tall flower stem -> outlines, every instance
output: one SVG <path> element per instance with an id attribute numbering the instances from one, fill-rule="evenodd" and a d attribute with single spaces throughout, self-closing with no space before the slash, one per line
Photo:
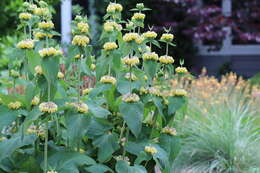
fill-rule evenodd
<path id="1" fill-rule="evenodd" d="M 81 58 L 78 62 L 78 82 L 77 80 L 78 84 L 78 95 L 77 100 L 79 104 L 80 102 L 80 93 L 81 79 Z"/>
<path id="2" fill-rule="evenodd" d="M 166 54 L 168 57 L 169 46 L 168 42 L 167 44 L 166 42 Z"/>
<path id="3" fill-rule="evenodd" d="M 46 125 L 45 129 L 46 128 L 45 132 L 45 136 L 44 151 L 44 173 L 48 173 L 47 172 L 48 167 L 47 169 L 48 159 L 48 120 L 46 120 L 45 127 Z"/>

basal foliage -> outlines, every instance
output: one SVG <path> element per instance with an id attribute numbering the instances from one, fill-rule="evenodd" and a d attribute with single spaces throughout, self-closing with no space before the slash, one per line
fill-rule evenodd
<path id="1" fill-rule="evenodd" d="M 9 74 L 2 78 L 0 96 L 1 100 L 0 119 L 1 140 L 0 145 L 0 171 L 7 172 L 82 173 L 88 172 L 93 173 L 116 172 L 120 173 L 131 172 L 139 173 L 154 172 L 155 166 L 165 173 L 170 173 L 171 165 L 179 151 L 181 141 L 172 125 L 176 111 L 186 103 L 187 92 L 180 88 L 172 89 L 168 81 L 174 78 L 178 79 L 187 74 L 187 69 L 182 67 L 184 62 L 180 62 L 180 67 L 175 71 L 173 67 L 174 59 L 168 53 L 169 46 L 175 46 L 172 42 L 175 37 L 166 30 L 159 41 L 166 45 L 165 55 L 160 56 L 153 52 L 153 46 L 160 47 L 155 31 L 140 32 L 144 29 L 145 11 L 150 9 L 145 8 L 143 4 L 137 4 L 132 18 L 126 22 L 121 19 L 123 8 L 120 4 L 110 3 L 107 8 L 107 13 L 104 17 L 104 27 L 100 42 L 103 47 L 94 51 L 99 53 L 98 57 L 94 56 L 90 37 L 91 27 L 86 16 L 76 16 L 72 23 L 72 42 L 62 50 L 56 39 L 59 34 L 53 30 L 55 25 L 52 21 L 51 8 L 44 1 L 40 1 L 35 4 L 24 2 L 23 11 L 19 16 L 21 23 L 18 28 L 24 30 L 23 40 L 18 43 L 16 48 L 11 48 Z"/>

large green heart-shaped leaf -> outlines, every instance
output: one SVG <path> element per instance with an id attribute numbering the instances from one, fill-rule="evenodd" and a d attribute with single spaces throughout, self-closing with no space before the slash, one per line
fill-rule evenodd
<path id="1" fill-rule="evenodd" d="M 90 110 L 90 111 L 95 117 L 100 118 L 105 118 L 110 114 L 111 114 L 108 110 L 103 108 L 104 107 L 99 106 L 98 104 L 91 100 L 89 100 L 86 102 Z"/>
<path id="2" fill-rule="evenodd" d="M 108 121 L 104 119 L 100 119 L 93 117 L 92 117 L 90 121 L 90 123 L 89 128 L 87 132 L 87 136 L 90 138 L 94 138 L 94 137 L 102 135 L 109 130 L 113 128 L 113 125 Z"/>
<path id="3" fill-rule="evenodd" d="M 117 173 L 147 173 L 146 169 L 142 166 L 139 165 L 131 166 L 125 161 L 121 160 L 117 162 L 116 165 L 116 169 Z"/>
<path id="4" fill-rule="evenodd" d="M 53 84 L 54 84 L 57 78 L 57 75 L 59 71 L 59 61 L 58 57 L 46 57 L 48 58 L 43 58 L 42 61 L 42 67 L 45 78 L 46 76 L 47 81 Z"/>
<path id="5" fill-rule="evenodd" d="M 133 134 L 134 134 L 137 138 L 140 132 L 141 132 L 142 124 L 143 117 L 144 107 L 143 103 L 139 102 L 135 103 L 128 103 L 122 102 L 120 106 L 120 112 L 123 116 L 124 119 L 127 125 Z"/>
<path id="6" fill-rule="evenodd" d="M 112 154 L 117 150 L 119 149 L 119 147 L 118 140 L 119 140 L 117 135 L 113 133 L 108 133 L 99 137 L 93 141 L 93 145 L 97 147 L 98 147 L 98 159 L 100 162 L 104 162 L 108 161 L 112 158 Z"/>
<path id="7" fill-rule="evenodd" d="M 67 130 L 67 138 L 69 139 L 69 143 L 72 145 L 76 145 L 78 142 L 87 131 L 89 127 L 90 121 L 91 120 L 90 116 L 83 114 L 74 114 L 69 112 L 69 113 L 65 115 L 65 118 Z"/>
<path id="8" fill-rule="evenodd" d="M 76 152 L 71 152 L 59 151 L 55 153 L 48 158 L 48 168 L 51 169 L 52 169 L 60 173 L 79 173 L 79 172 L 78 168 L 82 166 L 95 165 L 96 163 L 93 159 L 86 155 Z"/>
<path id="9" fill-rule="evenodd" d="M 175 159 L 179 152 L 181 147 L 180 138 L 176 136 L 170 136 L 166 134 L 162 134 L 159 139 L 160 143 L 160 145 L 169 155 L 169 159 L 170 163 L 173 163 L 174 159 Z"/>
<path id="10" fill-rule="evenodd" d="M 158 63 L 154 61 L 145 61 L 144 64 L 144 70 L 148 76 L 150 80 L 154 77 L 157 71 L 158 65 Z"/>
<path id="11" fill-rule="evenodd" d="M 85 168 L 85 170 L 91 173 L 108 173 L 106 172 L 114 173 L 114 171 L 108 167 L 102 164 L 97 164 L 93 165 L 87 168 Z"/>
<path id="12" fill-rule="evenodd" d="M 169 97 L 168 99 L 169 103 L 168 108 L 168 114 L 171 115 L 177 111 L 179 109 L 185 104 L 185 98 L 183 97 Z"/>
<path id="13" fill-rule="evenodd" d="M 8 109 L 8 108 L 4 106 L 0 106 L 0 133 L 4 127 L 9 125 L 14 121 L 15 121 L 18 116 L 18 112 L 16 111 L 12 111 Z"/>
<path id="14" fill-rule="evenodd" d="M 36 139 L 36 136 L 34 135 L 25 135 L 22 140 L 21 134 L 17 133 L 9 139 L 4 140 L 1 142 L 0 143 L 0 162 L 4 159 L 8 157 L 19 148 L 21 148 L 21 147 L 33 144 Z"/>

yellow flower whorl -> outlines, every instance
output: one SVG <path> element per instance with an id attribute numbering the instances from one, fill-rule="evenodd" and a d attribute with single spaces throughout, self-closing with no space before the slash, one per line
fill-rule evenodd
<path id="1" fill-rule="evenodd" d="M 40 104 L 39 107 L 40 111 L 45 113 L 49 113 L 49 114 L 57 112 L 58 108 L 58 106 L 53 102 L 44 102 Z"/>
<path id="2" fill-rule="evenodd" d="M 59 79 L 63 79 L 65 76 L 62 72 L 58 72 L 57 76 Z"/>
<path id="3" fill-rule="evenodd" d="M 143 36 L 147 39 L 155 39 L 157 37 L 157 33 L 153 31 L 150 31 L 143 33 Z"/>
<path id="4" fill-rule="evenodd" d="M 163 133 L 168 134 L 172 136 L 177 136 L 177 132 L 175 128 L 167 127 L 168 126 L 164 127 L 161 131 Z"/>
<path id="5" fill-rule="evenodd" d="M 188 71 L 186 67 L 177 67 L 175 70 L 176 73 L 183 74 L 188 72 Z"/>
<path id="6" fill-rule="evenodd" d="M 33 13 L 36 15 L 41 16 L 45 16 L 49 14 L 50 12 L 48 8 L 39 8 L 35 7 L 37 8 L 33 8 Z"/>
<path id="7" fill-rule="evenodd" d="M 174 61 L 173 57 L 165 55 L 166 56 L 161 56 L 159 59 L 160 63 L 165 64 L 170 64 L 174 63 Z"/>
<path id="8" fill-rule="evenodd" d="M 38 65 L 34 68 L 34 69 L 37 75 L 42 75 L 43 73 L 42 67 Z"/>
<path id="9" fill-rule="evenodd" d="M 83 90 L 83 95 L 88 95 L 91 91 L 93 88 L 87 88 Z"/>
<path id="10" fill-rule="evenodd" d="M 23 49 L 33 49 L 34 47 L 34 41 L 32 40 L 23 40 L 21 41 L 17 44 L 17 46 L 18 48 Z"/>
<path id="11" fill-rule="evenodd" d="M 39 53 L 41 57 L 46 57 L 53 56 L 62 55 L 63 54 L 61 50 L 58 50 L 52 47 L 48 48 L 46 48 L 39 50 Z"/>
<path id="12" fill-rule="evenodd" d="M 117 44 L 114 42 L 108 42 L 104 44 L 103 49 L 106 51 L 111 51 L 118 48 Z"/>
<path id="13" fill-rule="evenodd" d="M 54 23 L 51 21 L 46 21 L 48 22 L 43 21 L 43 22 L 38 23 L 38 27 L 41 29 L 50 29 L 54 28 Z"/>
<path id="14" fill-rule="evenodd" d="M 28 20 L 32 18 L 32 14 L 28 13 L 20 13 L 19 15 L 19 19 L 24 20 Z"/>
<path id="15" fill-rule="evenodd" d="M 137 94 L 133 93 L 128 93 L 124 95 L 123 94 L 122 101 L 129 103 L 136 102 L 138 102 L 140 100 L 139 96 Z"/>
<path id="16" fill-rule="evenodd" d="M 147 52 L 149 53 L 144 53 L 142 57 L 144 60 L 151 60 L 158 61 L 159 57 L 158 54 L 157 54 L 154 52 Z"/>
<path id="17" fill-rule="evenodd" d="M 78 111 L 76 112 L 83 113 L 87 113 L 89 109 L 87 105 L 87 104 L 81 102 L 79 103 L 67 103 L 67 105 L 76 109 Z"/>
<path id="18" fill-rule="evenodd" d="M 138 78 L 132 73 L 126 73 L 125 75 L 125 79 L 133 81 L 138 80 Z"/>
<path id="19" fill-rule="evenodd" d="M 87 36 L 83 35 L 75 35 L 72 41 L 72 43 L 73 45 L 85 47 L 89 44 L 90 40 Z"/>
<path id="20" fill-rule="evenodd" d="M 174 39 L 174 35 L 172 34 L 166 33 L 168 34 L 164 34 L 161 36 L 161 40 L 168 42 L 170 42 Z"/>
<path id="21" fill-rule="evenodd" d="M 132 20 L 141 20 L 141 21 L 145 19 L 145 14 L 141 13 L 134 13 L 133 17 L 132 15 Z"/>
<path id="22" fill-rule="evenodd" d="M 145 150 L 144 148 L 145 152 L 146 152 L 152 155 L 156 154 L 158 152 L 156 148 L 151 146 L 145 146 Z"/>
<path id="23" fill-rule="evenodd" d="M 128 57 L 126 57 L 122 59 L 122 63 L 126 65 L 132 66 L 136 65 L 140 63 L 139 58 L 135 56 L 131 58 L 127 56 Z"/>
<path id="24" fill-rule="evenodd" d="M 123 10 L 123 6 L 121 4 L 115 3 L 110 3 L 107 8 L 106 10 L 108 14 L 109 13 L 120 12 Z"/>
<path id="25" fill-rule="evenodd" d="M 14 101 L 16 102 L 11 102 L 8 104 L 8 108 L 11 109 L 15 110 L 19 109 L 22 105 L 23 104 L 19 101 Z"/>
<path id="26" fill-rule="evenodd" d="M 184 97 L 188 95 L 187 91 L 183 89 L 176 89 L 172 91 L 172 95 L 175 96 L 180 97 Z"/>
<path id="27" fill-rule="evenodd" d="M 114 77 L 107 75 L 102 77 L 101 78 L 100 82 L 102 83 L 113 84 L 113 86 L 116 82 L 116 79 Z"/>
<path id="28" fill-rule="evenodd" d="M 81 22 L 77 24 L 77 28 L 81 31 L 80 32 L 84 33 L 88 33 L 89 31 L 89 27 L 88 23 Z"/>
<path id="29" fill-rule="evenodd" d="M 34 96 L 34 97 L 31 102 L 31 105 L 35 106 L 39 104 L 40 100 L 41 99 L 37 96 Z"/>

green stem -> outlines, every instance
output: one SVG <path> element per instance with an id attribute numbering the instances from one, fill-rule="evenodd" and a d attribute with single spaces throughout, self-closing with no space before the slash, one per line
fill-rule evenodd
<path id="1" fill-rule="evenodd" d="M 48 103 L 50 101 L 51 93 L 51 83 L 52 82 L 48 81 Z"/>
<path id="2" fill-rule="evenodd" d="M 123 125 L 120 132 L 119 142 L 121 142 L 122 138 L 123 138 L 123 134 L 125 129 L 126 122 L 124 120 Z"/>
<path id="3" fill-rule="evenodd" d="M 80 90 L 81 76 L 81 60 L 79 60 L 78 65 L 78 96 L 77 100 L 78 98 L 78 103 L 80 103 Z"/>
<path id="4" fill-rule="evenodd" d="M 13 82 L 13 94 L 16 94 L 16 86 L 15 88 L 16 84 L 16 81 L 14 77 Z"/>
<path id="5" fill-rule="evenodd" d="M 168 57 L 169 46 L 168 42 L 167 44 L 166 42 L 166 54 Z"/>
<path id="6" fill-rule="evenodd" d="M 48 120 L 46 120 L 46 124 L 45 127 L 46 125 L 45 136 L 44 151 L 44 173 L 48 173 L 47 172 L 48 167 L 47 169 L 48 155 Z"/>
<path id="7" fill-rule="evenodd" d="M 130 93 L 132 93 L 132 66 L 130 66 Z"/>

